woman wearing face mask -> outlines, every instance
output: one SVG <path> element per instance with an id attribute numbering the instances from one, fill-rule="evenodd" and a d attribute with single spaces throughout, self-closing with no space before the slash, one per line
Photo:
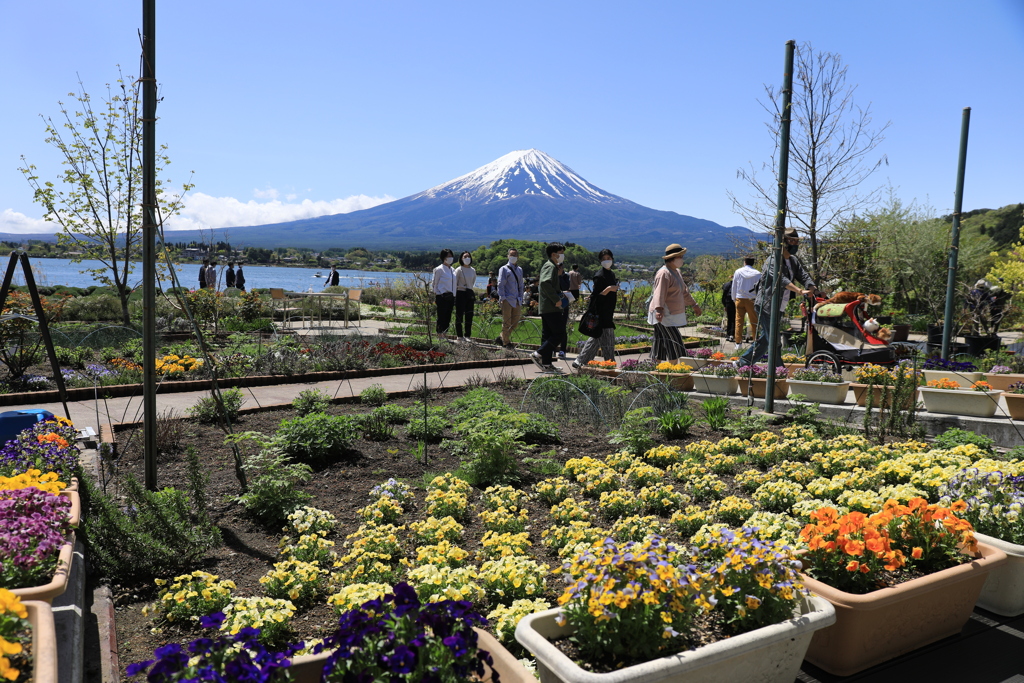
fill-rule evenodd
<path id="1" fill-rule="evenodd" d="M 683 264 L 683 257 L 687 249 L 678 244 L 672 244 L 666 247 L 664 258 L 665 265 L 657 271 L 654 281 L 651 301 L 649 307 L 648 322 L 654 326 L 654 338 L 652 348 L 652 359 L 673 361 L 685 355 L 685 349 L 678 328 L 687 325 L 686 308 L 691 308 L 698 317 L 703 312 L 691 295 L 679 271 Z"/>
<path id="2" fill-rule="evenodd" d="M 473 288 L 477 277 L 475 269 L 471 266 L 473 257 L 469 251 L 465 251 L 460 254 L 459 265 L 455 270 L 456 280 L 455 307 L 455 319 L 456 341 L 469 342 L 472 335 L 472 326 L 474 313 L 475 293 Z"/>
<path id="3" fill-rule="evenodd" d="M 598 337 L 588 338 L 584 346 L 572 364 L 574 369 L 578 369 L 594 359 L 599 347 L 606 361 L 613 361 L 615 356 L 614 313 L 619 288 L 617 278 L 612 269 L 614 263 L 612 250 L 604 249 L 599 254 L 601 269 L 594 275 L 592 293 L 588 304 L 587 313 L 598 313 L 602 334 Z"/>
<path id="4" fill-rule="evenodd" d="M 451 249 L 443 249 L 440 253 L 441 264 L 433 270 L 433 276 L 432 289 L 434 294 L 437 309 L 436 318 L 436 332 L 440 337 L 446 335 L 450 326 L 452 311 L 455 303 L 456 277 L 452 264 L 454 260 L 454 255 Z"/>

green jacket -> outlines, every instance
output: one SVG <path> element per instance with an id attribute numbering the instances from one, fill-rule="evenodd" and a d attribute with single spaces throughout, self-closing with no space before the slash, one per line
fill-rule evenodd
<path id="1" fill-rule="evenodd" d="M 561 292 L 557 270 L 557 265 L 548 259 L 541 268 L 539 280 L 539 310 L 540 314 L 559 312 L 562 309 L 555 305 L 561 300 Z"/>

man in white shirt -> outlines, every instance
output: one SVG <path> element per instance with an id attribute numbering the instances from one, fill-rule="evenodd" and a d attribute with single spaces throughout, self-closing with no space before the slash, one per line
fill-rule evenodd
<path id="1" fill-rule="evenodd" d="M 753 257 L 744 257 L 744 265 L 733 273 L 732 294 L 735 304 L 735 342 L 739 345 L 744 339 L 744 315 L 749 320 L 750 330 L 748 338 L 752 339 L 755 334 L 758 319 L 755 307 L 756 288 L 761 278 L 761 273 L 753 267 L 755 261 Z"/>
<path id="2" fill-rule="evenodd" d="M 524 303 L 525 285 L 522 268 L 517 265 L 518 253 L 516 249 L 509 249 L 508 254 L 508 263 L 499 269 L 498 278 L 498 293 L 502 314 L 502 331 L 500 336 L 496 338 L 495 343 L 506 348 L 512 348 L 511 335 L 519 323 Z"/>

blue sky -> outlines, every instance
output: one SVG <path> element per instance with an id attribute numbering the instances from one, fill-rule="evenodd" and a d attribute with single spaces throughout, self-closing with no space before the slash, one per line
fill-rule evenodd
<path id="1" fill-rule="evenodd" d="M 1020 0 L 862 0 L 858 2 L 641 2 L 526 0 L 517 3 L 381 0 L 374 2 L 178 2 L 158 2 L 157 73 L 163 98 L 156 135 L 174 161 L 166 176 L 179 183 L 191 173 L 196 186 L 176 227 L 217 227 L 274 222 L 362 208 L 415 193 L 473 170 L 515 149 L 540 148 L 603 189 L 645 205 L 733 225 L 741 224 L 726 193 L 748 194 L 736 171 L 769 157 L 763 84 L 781 84 L 786 39 L 842 55 L 859 105 L 871 105 L 876 123 L 892 122 L 879 151 L 889 162 L 869 183 L 893 185 L 903 201 L 917 200 L 944 214 L 952 209 L 962 107 L 973 107 L 964 208 L 993 207 L 1024 201 L 1024 87 L 1024 2 Z M 40 113 L 56 117 L 80 77 L 94 98 L 118 73 L 138 74 L 141 2 L 2 1 L 0 79 L 5 95 L 0 111 L 0 231 L 35 232 L 46 228 L 18 167 L 23 154 L 45 179 L 57 176 L 60 158 L 45 143 Z"/>

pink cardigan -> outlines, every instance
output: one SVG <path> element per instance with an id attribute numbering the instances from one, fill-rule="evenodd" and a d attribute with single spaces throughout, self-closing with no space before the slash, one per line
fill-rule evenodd
<path id="1" fill-rule="evenodd" d="M 654 279 L 652 299 L 649 308 L 649 314 L 659 308 L 666 310 L 670 314 L 682 314 L 687 306 L 695 306 L 696 302 L 691 295 L 682 278 L 674 274 L 666 265 L 657 271 Z"/>

